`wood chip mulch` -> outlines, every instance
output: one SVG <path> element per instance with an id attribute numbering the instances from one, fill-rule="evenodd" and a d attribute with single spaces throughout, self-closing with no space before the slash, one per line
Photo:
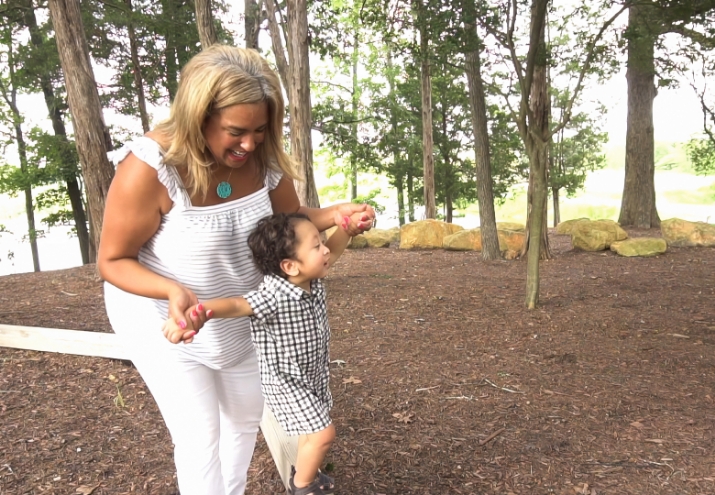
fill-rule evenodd
<path id="1" fill-rule="evenodd" d="M 326 459 L 342 495 L 541 494 L 586 495 L 715 494 L 715 248 L 676 248 L 654 258 L 622 258 L 610 252 L 590 253 L 571 250 L 568 237 L 551 234 L 555 258 L 541 263 L 541 306 L 533 311 L 524 308 L 526 261 L 482 262 L 479 253 L 374 249 L 348 251 L 327 279 L 332 341 L 333 418 L 339 437 Z M 0 495 L 77 494 L 177 494 L 170 438 L 151 396 L 130 362 L 0 348 Z M 67 270 L 0 277 L 0 323 L 109 332 L 102 299 L 102 289 L 93 265 Z M 264 443 L 260 438 L 249 474 L 248 495 L 284 493 Z M 658 234 L 628 231 L 632 235 Z"/>

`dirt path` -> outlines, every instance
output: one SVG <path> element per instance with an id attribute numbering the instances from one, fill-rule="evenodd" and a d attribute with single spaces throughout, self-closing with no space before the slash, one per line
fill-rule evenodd
<path id="1" fill-rule="evenodd" d="M 715 372 L 715 249 L 675 249 L 661 257 L 628 260 L 609 253 L 571 252 L 566 237 L 553 236 L 556 258 L 542 264 L 541 308 L 531 312 L 524 309 L 525 262 L 483 262 L 477 253 L 383 250 L 348 251 L 327 280 L 332 332 L 334 417 L 339 437 L 328 459 L 343 495 L 410 494 L 715 494 Z M 0 349 L 0 491 L 3 495 L 88 493 L 94 487 L 93 495 L 135 493 L 176 494 L 170 439 L 151 397 L 129 362 Z M 99 283 L 91 266 L 71 270 L 0 277 L 1 323 L 109 331 Z M 265 446 L 260 441 L 251 470 L 248 495 L 283 493 Z"/>

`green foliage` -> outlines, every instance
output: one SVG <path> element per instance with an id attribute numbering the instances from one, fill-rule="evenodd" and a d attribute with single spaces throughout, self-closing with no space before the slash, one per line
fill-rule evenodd
<path id="1" fill-rule="evenodd" d="M 715 141 L 708 139 L 692 139 L 686 146 L 688 158 L 696 173 L 700 175 L 706 175 L 715 172 Z"/>
<path id="2" fill-rule="evenodd" d="M 358 195 L 354 200 L 355 203 L 362 204 L 367 204 L 371 206 L 377 214 L 384 213 L 385 207 L 377 202 L 375 199 L 381 192 L 379 189 L 373 189 L 368 193 L 364 195 Z"/>

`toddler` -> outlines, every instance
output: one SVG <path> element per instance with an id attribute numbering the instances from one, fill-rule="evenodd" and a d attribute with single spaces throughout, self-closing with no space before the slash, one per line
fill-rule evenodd
<path id="1" fill-rule="evenodd" d="M 326 311 L 325 291 L 322 279 L 347 246 L 349 235 L 339 227 L 324 245 L 316 228 L 304 214 L 275 214 L 260 221 L 247 240 L 256 264 L 265 277 L 258 289 L 243 296 L 205 301 L 200 305 L 210 318 L 251 317 L 251 331 L 258 357 L 262 389 L 267 404 L 288 435 L 299 435 L 297 459 L 290 480 L 290 488 L 293 495 L 321 495 L 333 492 L 333 480 L 318 471 L 335 437 L 335 431 L 329 415 L 333 400 L 329 388 L 329 348 L 330 332 Z M 172 318 L 164 324 L 164 334 L 172 343 L 190 339 L 195 332 L 187 328 L 180 328 Z M 187 315 L 198 308 L 190 307 Z"/>

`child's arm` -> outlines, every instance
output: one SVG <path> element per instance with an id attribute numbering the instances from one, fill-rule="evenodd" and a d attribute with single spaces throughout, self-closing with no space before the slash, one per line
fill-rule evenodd
<path id="1" fill-rule="evenodd" d="M 345 217 L 342 225 L 338 226 L 338 227 L 325 244 L 330 250 L 330 255 L 329 266 L 332 266 L 343 253 L 351 238 L 343 226 L 347 223 L 349 223 L 349 218 Z"/>
<path id="2" fill-rule="evenodd" d="M 197 332 L 190 325 L 192 313 L 196 312 L 199 306 L 201 306 L 201 311 L 205 311 L 208 318 L 231 318 L 253 316 L 253 310 L 244 297 L 235 297 L 233 298 L 213 299 L 188 308 L 186 312 L 186 322 L 190 322 L 182 328 L 173 318 L 167 319 L 163 327 L 163 333 L 168 340 L 173 343 L 191 343 Z"/>
<path id="3" fill-rule="evenodd" d="M 244 297 L 233 297 L 229 298 L 215 299 L 207 301 L 201 303 L 206 311 L 212 313 L 210 317 L 213 318 L 229 318 L 246 317 L 254 315 L 253 310 Z"/>

